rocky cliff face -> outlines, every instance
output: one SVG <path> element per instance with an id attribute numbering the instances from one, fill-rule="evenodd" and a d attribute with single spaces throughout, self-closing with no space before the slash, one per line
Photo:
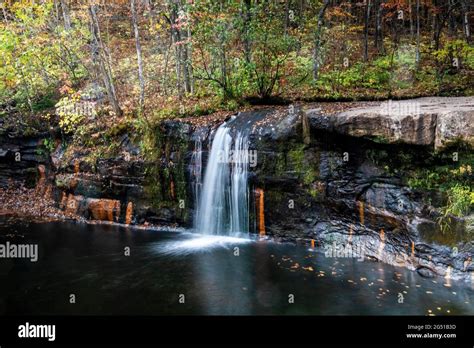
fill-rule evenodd
<path id="1" fill-rule="evenodd" d="M 250 184 L 252 192 L 251 213 L 253 232 L 288 241 L 300 241 L 334 254 L 350 251 L 372 259 L 410 268 L 425 276 L 439 274 L 455 278 L 472 279 L 474 272 L 472 261 L 474 236 L 463 219 L 453 219 L 450 232 L 442 232 L 436 220 L 441 215 L 438 209 L 444 198 L 438 192 L 414 190 L 407 185 L 407 172 L 424 166 L 435 156 L 433 150 L 450 153 L 455 150 L 459 157 L 470 157 L 472 153 L 474 98 L 432 98 L 406 101 L 388 106 L 380 104 L 338 112 L 328 113 L 316 108 L 303 106 L 242 112 L 230 123 L 235 130 L 246 128 L 250 134 L 250 149 L 257 152 L 257 165 L 250 168 Z M 134 146 L 125 134 L 121 141 L 122 155 L 116 158 L 100 159 L 91 164 L 79 154 L 69 163 L 63 163 L 61 146 L 52 154 L 49 169 L 58 204 L 62 209 L 92 219 L 138 224 L 153 223 L 171 225 L 192 226 L 197 175 L 203 172 L 217 122 L 199 126 L 185 120 L 164 121 L 157 131 L 156 142 L 157 160 L 148 162 L 141 158 L 139 148 Z M 0 182 L 5 186 L 11 177 L 24 180 L 9 169 L 0 172 Z M 36 159 L 27 166 L 32 169 L 40 162 Z M 0 147 L 7 148 L 3 139 Z M 28 141 L 20 140 L 27 147 Z M 461 143 L 461 147 L 449 147 Z M 14 163 L 5 158 L 5 163 Z"/>
<path id="2" fill-rule="evenodd" d="M 449 231 L 442 231 L 437 223 L 440 213 L 436 208 L 444 199 L 436 192 L 410 189 L 407 184 L 407 173 L 422 168 L 434 158 L 433 148 L 438 152 L 446 151 L 447 159 L 455 152 L 457 158 L 472 158 L 472 148 L 474 116 L 473 98 L 435 98 L 400 102 L 417 106 L 415 111 L 403 106 L 392 106 L 398 113 L 379 105 L 330 114 L 325 114 L 316 109 L 301 109 L 294 112 L 300 116 L 290 115 L 256 129 L 254 140 L 259 154 L 259 165 L 254 173 L 254 184 L 265 191 L 265 220 L 268 233 L 284 239 L 314 240 L 322 248 L 346 251 L 356 249 L 367 257 L 417 270 L 426 277 L 435 274 L 472 279 L 474 270 L 472 259 L 474 236 L 463 219 L 452 218 Z M 454 168 L 460 165 L 448 159 L 448 165 Z M 449 148 L 454 144 L 463 145 Z"/>
<path id="3" fill-rule="evenodd" d="M 38 168 L 39 165 L 48 163 L 48 159 L 42 148 L 41 137 L 18 137 L 12 138 L 4 136 L 0 138 L 0 187 L 6 187 L 15 182 L 21 181 L 28 186 L 34 186 L 39 177 Z"/>

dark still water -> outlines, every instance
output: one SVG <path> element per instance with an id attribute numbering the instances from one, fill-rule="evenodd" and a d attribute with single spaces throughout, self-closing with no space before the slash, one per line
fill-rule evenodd
<path id="1" fill-rule="evenodd" d="M 132 229 L 119 226 L 66 223 L 53 223 L 37 224 L 0 217 L 0 244 L 13 243 L 38 243 L 38 262 L 22 259 L 0 259 L 0 315 L 27 314 L 80 314 L 103 315 L 113 314 L 168 315 L 175 314 L 220 315 L 275 314 L 298 315 L 302 314 L 321 315 L 447 315 L 474 314 L 474 291 L 471 283 L 448 281 L 442 278 L 426 279 L 411 271 L 369 261 L 361 262 L 356 259 L 328 258 L 322 253 L 311 251 L 304 247 L 267 241 L 253 241 L 222 237 L 206 237 L 185 233 Z M 75 296 L 75 304 L 70 304 L 71 294 Z M 129 247 L 131 256 L 124 255 Z"/>

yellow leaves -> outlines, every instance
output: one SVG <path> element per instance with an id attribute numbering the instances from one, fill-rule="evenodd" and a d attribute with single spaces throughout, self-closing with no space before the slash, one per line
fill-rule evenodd
<path id="1" fill-rule="evenodd" d="M 469 174 L 470 176 L 472 173 L 472 169 L 471 165 L 461 165 L 459 168 L 459 169 L 450 170 L 451 173 L 456 176 L 461 175 Z"/>
<path id="2" fill-rule="evenodd" d="M 77 94 L 73 94 L 62 98 L 56 105 L 56 112 L 60 118 L 59 123 L 60 128 L 66 133 L 71 133 L 74 131 L 84 118 L 84 116 L 79 105 L 80 101 L 80 96 Z"/>

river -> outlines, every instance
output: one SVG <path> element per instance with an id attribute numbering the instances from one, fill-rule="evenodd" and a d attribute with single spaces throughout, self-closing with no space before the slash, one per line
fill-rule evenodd
<path id="1" fill-rule="evenodd" d="M 197 235 L 186 231 L 166 231 L 133 228 L 117 225 L 76 223 L 70 222 L 35 223 L 3 216 L 0 220 L 0 243 L 38 244 L 38 262 L 27 259 L 0 259 L 0 313 L 4 315 L 283 315 L 474 315 L 474 284 L 441 278 L 424 278 L 412 271 L 372 261 L 361 261 L 355 258 L 330 258 L 316 247 L 314 251 L 305 246 L 275 242 L 270 240 L 253 240 L 229 237 Z"/>

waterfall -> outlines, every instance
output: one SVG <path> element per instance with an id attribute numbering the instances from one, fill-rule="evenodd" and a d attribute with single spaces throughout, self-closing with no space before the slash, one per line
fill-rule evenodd
<path id="1" fill-rule="evenodd" d="M 231 128 L 225 123 L 218 128 L 214 137 L 205 172 L 204 181 L 200 195 L 195 224 L 195 229 L 198 233 L 220 235 L 233 235 L 249 232 L 249 211 L 248 168 L 249 164 L 248 153 L 248 139 L 246 135 L 239 131 L 232 137 Z"/>
<path id="2" fill-rule="evenodd" d="M 201 195 L 202 187 L 202 141 L 200 136 L 195 141 L 195 145 L 191 160 L 192 187 L 193 195 L 195 199 L 194 208 L 195 206 L 195 212 L 194 219 L 199 215 L 199 204 Z"/>

